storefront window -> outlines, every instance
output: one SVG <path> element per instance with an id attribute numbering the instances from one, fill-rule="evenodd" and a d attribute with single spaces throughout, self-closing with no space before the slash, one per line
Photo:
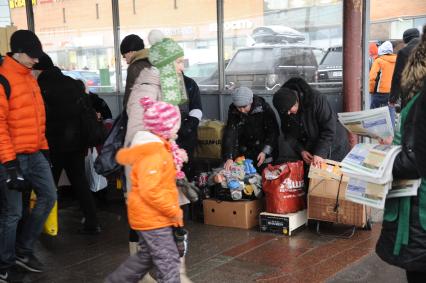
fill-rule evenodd
<path id="1" fill-rule="evenodd" d="M 18 1 L 0 0 L 0 26 L 12 25 L 19 29 L 28 29 L 27 23 L 25 1 Z"/>
<path id="2" fill-rule="evenodd" d="M 227 65 L 225 72 L 225 80 L 228 88 L 243 86 L 251 87 L 256 93 L 273 93 L 289 79 L 293 77 L 301 77 L 315 87 L 335 87 L 340 88 L 342 83 L 342 52 L 335 52 L 334 47 L 342 47 L 342 1 L 298 1 L 258 0 L 244 1 L 244 5 L 237 1 L 225 0 L 225 20 L 225 58 Z M 333 60 L 323 60 L 324 56 L 328 51 Z M 330 61 L 334 62 L 332 66 L 327 65 Z M 340 73 L 340 77 L 331 75 Z"/>
<path id="3" fill-rule="evenodd" d="M 97 93 L 103 93 L 114 92 L 116 89 L 114 48 L 112 18 L 112 8 L 111 1 L 105 0 L 82 0 L 64 1 L 44 0 L 38 2 L 33 6 L 35 25 L 35 32 L 39 37 L 43 45 L 44 50 L 50 55 L 54 63 L 63 70 L 63 73 L 76 79 L 83 80 L 90 91 Z"/>
<path id="4" fill-rule="evenodd" d="M 189 0 L 169 1 L 161 0 L 157 1 L 145 0 L 136 1 L 132 0 L 119 0 L 120 20 L 120 35 L 121 39 L 130 34 L 138 34 L 144 41 L 146 47 L 149 47 L 148 36 L 149 32 L 154 29 L 159 29 L 168 37 L 172 38 L 183 47 L 185 55 L 185 74 L 193 79 L 199 84 L 205 85 L 206 84 L 213 85 L 217 91 L 218 48 L 217 45 L 217 31 L 216 0 L 193 1 Z M 126 68 L 126 63 L 123 59 L 122 64 L 123 68 Z M 242 5 L 243 2 L 237 1 Z"/>

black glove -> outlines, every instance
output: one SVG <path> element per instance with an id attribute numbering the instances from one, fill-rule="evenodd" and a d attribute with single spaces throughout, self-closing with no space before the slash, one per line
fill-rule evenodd
<path id="1" fill-rule="evenodd" d="M 41 150 L 41 152 L 48 162 L 51 167 L 52 165 L 52 163 L 51 162 L 49 150 L 45 149 Z"/>
<path id="2" fill-rule="evenodd" d="M 3 164 L 5 166 L 6 170 L 6 183 L 7 185 L 10 190 L 14 190 L 22 192 L 27 190 L 29 187 L 23 176 L 22 172 L 20 169 L 18 160 L 14 159 L 16 160 L 9 161 Z"/>
<path id="3" fill-rule="evenodd" d="M 181 138 L 189 136 L 197 130 L 199 124 L 199 120 L 196 117 L 188 116 L 181 122 L 181 126 L 178 132 L 178 137 L 182 137 Z"/>

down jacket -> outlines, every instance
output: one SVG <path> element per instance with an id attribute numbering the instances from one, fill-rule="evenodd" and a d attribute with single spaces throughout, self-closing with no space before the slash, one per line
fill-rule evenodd
<path id="1" fill-rule="evenodd" d="M 45 135 L 45 126 L 46 120 L 44 103 L 37 82 L 31 73 L 31 70 L 17 62 L 8 54 L 0 67 L 0 73 L 8 80 L 11 90 L 9 101 L 2 86 L 0 89 L 0 162 L 3 163 L 16 159 L 16 154 L 33 153 L 43 149 L 48 149 L 48 144 Z"/>
<path id="2" fill-rule="evenodd" d="M 182 211 L 179 206 L 178 195 L 178 191 L 176 185 L 176 171 L 170 146 L 168 142 L 149 132 L 145 131 L 139 131 L 135 135 L 130 148 L 125 148 L 120 150 L 117 155 L 117 161 L 123 165 L 131 166 L 131 178 L 132 188 L 128 196 L 128 201 L 127 205 L 129 222 L 132 229 L 137 230 L 149 230 L 173 226 L 183 226 L 182 217 Z"/>
<path id="3" fill-rule="evenodd" d="M 240 155 L 244 155 L 245 157 L 253 160 L 257 160 L 257 156 L 263 151 L 267 157 L 272 157 L 274 160 L 278 155 L 278 145 L 279 129 L 275 114 L 273 110 L 267 102 L 262 98 L 255 95 L 253 101 L 250 111 L 246 114 L 239 112 L 237 108 L 232 104 L 229 106 L 227 126 L 226 126 L 223 137 L 223 156 L 224 160 L 230 159 L 234 159 Z"/>
<path id="4" fill-rule="evenodd" d="M 300 155 L 302 151 L 306 150 L 314 155 L 338 161 L 342 160 L 349 150 L 348 138 L 346 130 L 337 121 L 337 116 L 328 102 L 326 97 L 310 87 L 302 78 L 292 78 L 282 86 L 294 90 L 298 93 L 299 109 L 297 115 L 289 115 L 286 113 L 280 113 L 281 127 L 284 139 L 295 152 Z"/>
<path id="5" fill-rule="evenodd" d="M 387 54 L 379 57 L 375 60 L 371 68 L 370 73 L 369 89 L 370 93 L 390 93 L 391 89 L 392 78 L 395 66 L 396 60 L 396 54 Z"/>

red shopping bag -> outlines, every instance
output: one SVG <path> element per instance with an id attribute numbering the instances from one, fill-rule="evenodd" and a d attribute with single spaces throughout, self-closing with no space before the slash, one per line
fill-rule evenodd
<path id="1" fill-rule="evenodd" d="M 266 206 L 267 212 L 280 214 L 293 213 L 306 208 L 305 199 L 305 193 L 303 189 L 304 185 L 304 176 L 303 161 L 299 161 L 295 162 L 290 162 L 275 166 L 269 165 L 262 173 L 262 187 L 266 197 Z"/>

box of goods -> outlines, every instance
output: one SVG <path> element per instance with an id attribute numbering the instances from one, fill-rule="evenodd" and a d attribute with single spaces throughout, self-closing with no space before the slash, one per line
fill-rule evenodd
<path id="1" fill-rule="evenodd" d="M 311 179 L 315 178 L 318 179 L 322 179 L 335 180 L 339 181 L 342 176 L 341 168 L 340 163 L 332 160 L 325 160 L 321 165 L 320 167 L 310 166 L 308 177 Z"/>
<path id="2" fill-rule="evenodd" d="M 366 224 L 366 209 L 364 205 L 358 204 L 344 199 L 345 197 L 348 178 L 343 177 L 341 182 L 336 180 L 316 179 L 311 179 L 310 182 L 308 196 L 308 219 L 312 219 L 350 225 L 354 225 L 358 227 L 364 227 Z"/>
<path id="3" fill-rule="evenodd" d="M 198 158 L 202 158 L 221 159 L 222 157 L 221 155 L 222 139 L 224 128 L 224 123 L 220 121 L 216 120 L 202 120 L 198 128 L 198 142 L 197 147 L 194 155 Z"/>
<path id="4" fill-rule="evenodd" d="M 291 236 L 292 232 L 301 227 L 305 226 L 307 222 L 307 209 L 295 213 L 283 214 L 276 214 L 265 212 L 260 213 L 259 219 L 260 229 L 261 232 L 269 232 L 278 234 L 282 234 L 286 235 Z"/>
<path id="5" fill-rule="evenodd" d="M 231 201 L 221 201 L 214 199 L 203 199 L 204 223 L 210 225 L 239 228 L 248 229 L 258 225 L 258 218 L 261 211 L 263 210 L 264 204 L 263 200 Z"/>

